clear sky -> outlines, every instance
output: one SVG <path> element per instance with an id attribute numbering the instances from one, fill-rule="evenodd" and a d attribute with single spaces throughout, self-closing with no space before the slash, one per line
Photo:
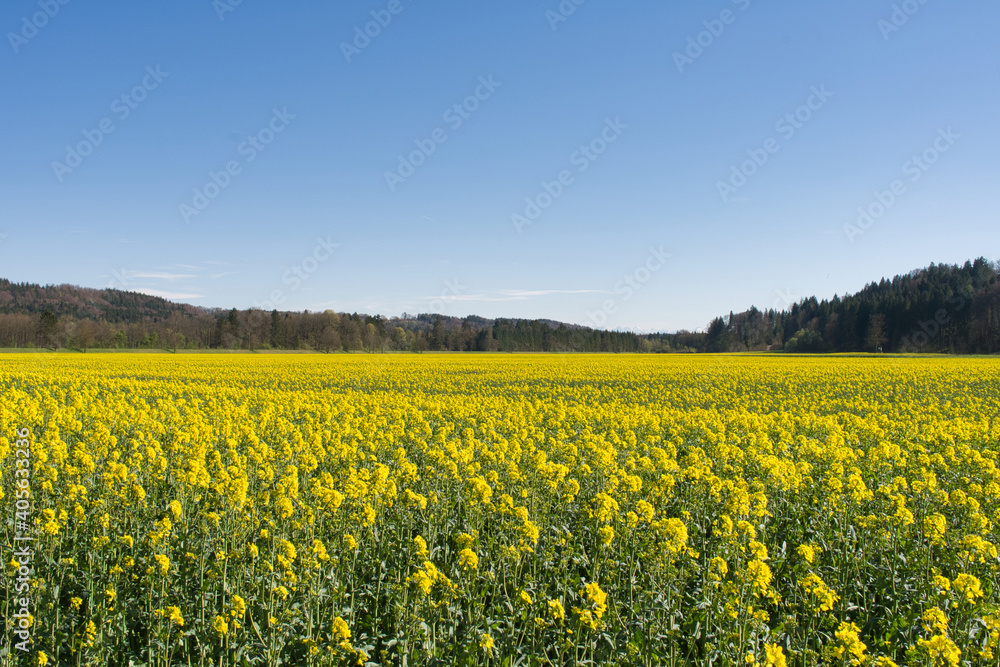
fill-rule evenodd
<path id="1" fill-rule="evenodd" d="M 16 281 L 132 289 L 204 306 L 408 313 L 532 317 L 640 331 L 703 328 L 714 315 L 855 291 L 867 282 L 937 262 L 1000 257 L 997 206 L 1000 145 L 1000 5 L 994 0 L 731 1 L 686 2 L 382 0 L 337 2 L 205 0 L 118 3 L 75 0 L 7 0 L 0 7 L 0 276 Z"/>

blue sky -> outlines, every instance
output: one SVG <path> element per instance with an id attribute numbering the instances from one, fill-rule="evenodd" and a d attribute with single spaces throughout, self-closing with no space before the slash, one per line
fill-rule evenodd
<path id="1" fill-rule="evenodd" d="M 169 3 L 8 0 L 0 9 L 0 110 L 0 276 L 19 281 L 133 289 L 205 306 L 464 315 L 536 317 L 639 331 L 703 328 L 714 315 L 859 290 L 866 282 L 938 262 L 1000 257 L 997 204 L 1000 140 L 1000 43 L 995 38 L 1000 8 L 994 1 L 891 0 L 663 2 L 387 0 L 342 3 L 184 0 Z"/>

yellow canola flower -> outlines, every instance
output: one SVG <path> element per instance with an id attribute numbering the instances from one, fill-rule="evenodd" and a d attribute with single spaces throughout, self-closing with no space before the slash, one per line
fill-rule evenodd
<path id="1" fill-rule="evenodd" d="M 424 561 L 422 568 L 416 571 L 408 580 L 414 582 L 424 595 L 431 595 L 435 587 L 438 586 L 440 590 L 447 594 L 455 591 L 456 587 L 454 583 L 430 561 Z"/>
<path id="2" fill-rule="evenodd" d="M 934 513 L 924 518 L 924 531 L 928 538 L 932 544 L 942 544 L 947 528 L 947 521 L 946 517 L 939 513 Z"/>
<path id="3" fill-rule="evenodd" d="M 716 556 L 711 559 L 709 566 L 709 576 L 716 581 L 721 581 L 727 576 L 729 569 L 727 562 L 724 558 Z"/>
<path id="4" fill-rule="evenodd" d="M 748 549 L 754 557 L 756 559 L 762 561 L 768 560 L 768 553 L 766 545 L 755 540 L 751 540 L 749 544 Z"/>
<path id="5" fill-rule="evenodd" d="M 951 582 L 953 587 L 958 591 L 964 595 L 966 602 L 973 603 L 979 598 L 983 596 L 981 581 L 975 576 L 963 573 L 959 575 Z"/>
<path id="6" fill-rule="evenodd" d="M 164 618 L 170 623 L 180 627 L 184 625 L 184 619 L 178 606 L 169 606 L 167 607 L 156 610 L 157 616 Z"/>
<path id="7" fill-rule="evenodd" d="M 89 647 L 91 647 L 96 639 L 97 635 L 97 630 L 96 626 L 92 620 L 89 620 L 84 631 L 84 644 Z"/>
<path id="8" fill-rule="evenodd" d="M 479 562 L 478 555 L 470 549 L 464 548 L 459 553 L 459 565 L 462 569 L 466 570 L 470 569 L 474 570 L 478 568 Z"/>
<path id="9" fill-rule="evenodd" d="M 424 538 L 418 535 L 413 540 L 417 550 L 416 554 L 418 558 L 426 560 L 429 556 L 428 546 Z"/>
<path id="10" fill-rule="evenodd" d="M 686 526 L 682 520 L 677 518 L 672 518 L 665 521 L 663 527 L 664 534 L 667 539 L 667 548 L 672 553 L 682 553 L 686 550 L 689 535 Z"/>
<path id="11" fill-rule="evenodd" d="M 238 595 L 233 595 L 231 606 L 230 615 L 237 619 L 239 619 L 243 617 L 246 611 L 246 604 L 244 599 Z"/>
<path id="12" fill-rule="evenodd" d="M 803 544 L 796 548 L 796 553 L 808 563 L 814 564 L 818 549 L 812 546 Z"/>
<path id="13" fill-rule="evenodd" d="M 585 587 L 583 594 L 586 598 L 593 606 L 594 615 L 598 618 L 601 618 L 607 610 L 607 593 L 603 591 L 597 582 L 590 582 Z"/>
<path id="14" fill-rule="evenodd" d="M 864 663 L 867 646 L 861 640 L 859 636 L 860 630 L 856 624 L 849 622 L 842 622 L 835 634 L 838 644 L 833 653 L 836 658 L 846 660 L 849 665 L 860 665 Z"/>
<path id="15" fill-rule="evenodd" d="M 312 552 L 318 561 L 324 562 L 330 559 L 324 544 L 318 539 L 313 539 Z"/>
<path id="16" fill-rule="evenodd" d="M 766 656 L 764 664 L 768 667 L 787 667 L 786 658 L 783 648 L 774 644 L 765 644 L 765 652 Z"/>
<path id="17" fill-rule="evenodd" d="M 799 583 L 807 595 L 810 601 L 812 610 L 818 614 L 832 611 L 836 602 L 840 599 L 836 592 L 827 586 L 819 576 L 814 573 L 810 573 L 803 578 Z"/>
<path id="18" fill-rule="evenodd" d="M 918 639 L 917 644 L 918 649 L 926 653 L 930 661 L 931 667 L 956 667 L 960 664 L 961 656 L 961 652 L 955 643 L 944 634 L 934 636 L 929 639 Z"/>
<path id="19" fill-rule="evenodd" d="M 636 508 L 635 510 L 637 517 L 648 523 L 653 521 L 655 513 L 655 509 L 652 504 L 651 504 L 645 500 L 639 500 L 636 504 Z"/>
<path id="20" fill-rule="evenodd" d="M 333 640 L 337 643 L 340 649 L 346 651 L 352 651 L 353 649 L 350 642 L 352 635 L 350 628 L 346 620 L 339 616 L 333 619 L 331 632 Z"/>
<path id="21" fill-rule="evenodd" d="M 749 562 L 746 569 L 746 579 L 750 584 L 755 595 L 759 596 L 763 596 L 767 594 L 773 578 L 770 568 L 762 561 L 756 559 Z"/>

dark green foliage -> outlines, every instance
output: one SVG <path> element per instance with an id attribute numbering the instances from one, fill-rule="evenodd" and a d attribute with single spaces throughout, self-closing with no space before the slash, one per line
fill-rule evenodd
<path id="1" fill-rule="evenodd" d="M 856 294 L 820 301 L 815 298 L 804 299 L 783 311 L 755 309 L 713 320 L 705 336 L 687 343 L 699 351 L 722 352 L 784 349 L 797 352 L 933 352 L 990 354 L 1000 352 L 1000 283 L 997 265 L 981 258 L 963 265 L 934 265 L 867 286 Z"/>
<path id="2" fill-rule="evenodd" d="M 793 353 L 799 352 L 812 353 L 824 352 L 825 346 L 822 336 L 819 333 L 805 329 L 801 329 L 790 339 L 785 344 L 784 348 L 786 352 Z"/>

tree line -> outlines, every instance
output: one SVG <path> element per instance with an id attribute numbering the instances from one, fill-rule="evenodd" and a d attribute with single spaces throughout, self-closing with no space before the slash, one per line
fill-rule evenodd
<path id="1" fill-rule="evenodd" d="M 790 352 L 932 352 L 991 354 L 1000 352 L 1000 264 L 981 258 L 963 265 L 933 264 L 926 268 L 868 285 L 856 294 L 819 301 L 815 297 L 803 300 L 783 311 L 750 309 L 744 312 L 714 319 L 709 325 L 702 347 L 704 351 L 721 352 L 783 349 Z"/>
<path id="2" fill-rule="evenodd" d="M 389 318 L 355 313 L 205 309 L 133 292 L 15 283 L 0 279 L 0 347 L 159 349 L 308 350 L 327 352 L 445 351 L 466 352 L 726 352 L 781 350 L 789 352 L 915 352 L 1000 353 L 1000 266 L 981 258 L 963 265 L 934 265 L 867 286 L 857 294 L 820 301 L 813 296 L 782 310 L 754 308 L 711 320 L 706 331 L 646 334 L 599 330 L 547 320 L 460 318 L 430 313 Z"/>
<path id="3" fill-rule="evenodd" d="M 473 316 L 460 318 L 429 314 L 391 318 L 354 313 L 318 312 L 288 312 L 232 309 L 224 312 L 204 312 L 191 315 L 172 314 L 166 317 L 114 322 L 56 315 L 48 309 L 36 314 L 0 312 L 0 347 L 66 348 L 84 350 L 91 348 L 142 349 L 309 350 L 323 352 L 451 351 L 460 352 L 494 351 L 595 352 L 653 352 L 654 343 L 634 333 L 601 331 L 540 320 L 489 320 Z"/>

